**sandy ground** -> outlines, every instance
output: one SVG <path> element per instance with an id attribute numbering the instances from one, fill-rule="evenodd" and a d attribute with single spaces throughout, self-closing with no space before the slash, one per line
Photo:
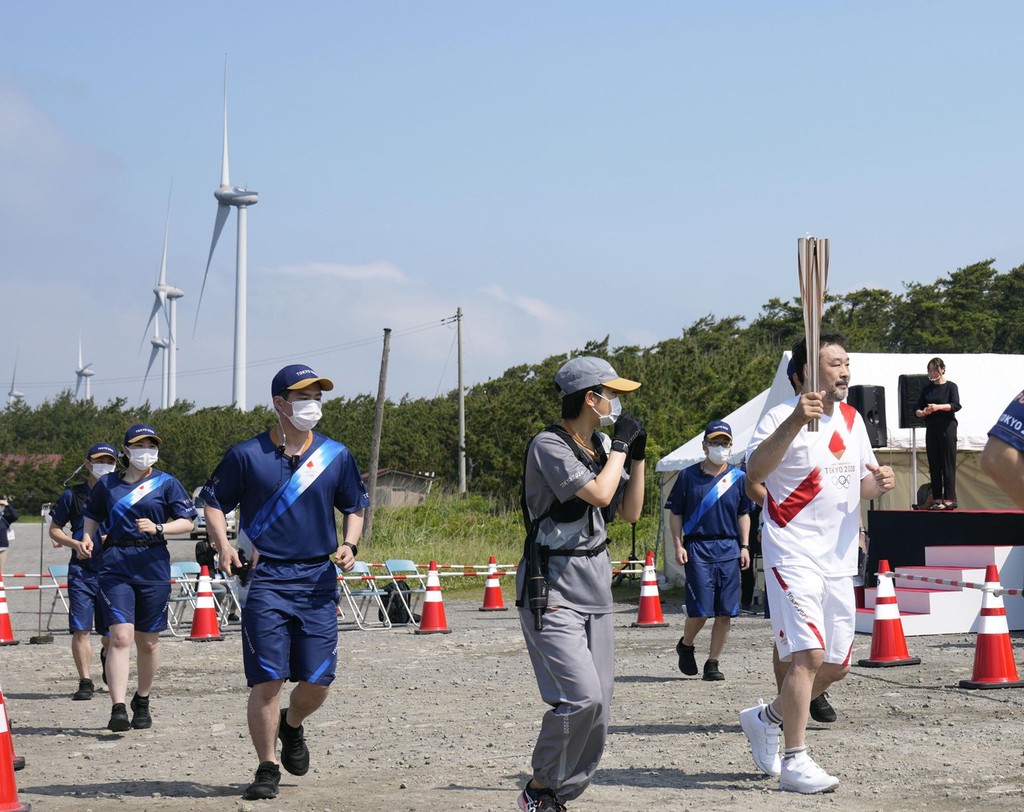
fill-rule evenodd
<path id="1" fill-rule="evenodd" d="M 238 627 L 229 625 L 223 642 L 198 644 L 166 636 L 162 647 L 163 665 L 153 697 L 154 728 L 118 735 L 105 730 L 110 700 L 104 691 L 89 703 L 69 700 L 77 685 L 67 633 L 58 631 L 52 644 L 28 644 L 37 631 L 38 592 L 7 592 L 19 645 L 0 648 L 0 677 L 12 719 L 16 751 L 27 759 L 27 768 L 16 774 L 20 800 L 38 810 L 399 810 L 510 810 L 525 779 L 543 706 L 538 697 L 515 612 L 481 613 L 479 599 L 445 599 L 449 635 L 416 636 L 403 629 L 341 634 L 339 678 L 326 705 L 305 724 L 314 766 L 304 778 L 285 775 L 278 800 L 246 803 L 239 796 L 257 766 L 245 726 L 245 696 Z M 617 675 L 609 745 L 595 782 L 570 810 L 789 810 L 795 808 L 858 810 L 1018 810 L 1024 807 L 1024 690 L 964 691 L 955 686 L 972 672 L 974 641 L 970 636 L 912 638 L 909 646 L 922 665 L 890 669 L 858 669 L 831 693 L 841 719 L 833 725 L 814 725 L 808 737 L 813 756 L 843 780 L 837 793 L 812 797 L 794 797 L 757 772 L 737 720 L 737 711 L 772 693 L 769 623 L 759 616 L 738 618 L 722 666 L 727 681 L 713 684 L 679 675 L 673 648 L 683 627 L 679 594 L 663 595 L 667 628 L 632 629 L 637 601 L 617 605 Z M 39 546 L 20 528 L 8 572 L 39 571 Z M 172 542 L 172 556 L 188 558 L 193 544 Z M 854 658 L 867 656 L 870 639 L 858 635 Z M 64 561 L 47 543 L 44 564 Z M 45 614 L 53 592 L 42 592 Z M 8 578 L 8 587 L 27 582 Z"/>

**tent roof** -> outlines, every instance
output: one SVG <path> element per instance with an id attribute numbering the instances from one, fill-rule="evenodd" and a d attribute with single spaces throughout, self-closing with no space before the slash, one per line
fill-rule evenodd
<path id="1" fill-rule="evenodd" d="M 958 414 L 958 451 L 979 451 L 984 447 L 988 432 L 1008 402 L 1024 388 L 1024 355 L 976 354 L 942 354 L 948 378 L 958 384 L 962 405 Z M 925 430 L 900 429 L 898 380 L 901 374 L 925 374 L 931 354 L 851 353 L 851 385 L 868 385 L 882 387 L 884 391 L 887 438 L 887 448 L 907 451 L 915 444 L 918 449 L 925 448 Z M 733 463 L 742 460 L 756 424 L 767 410 L 792 397 L 792 389 L 785 375 L 790 355 L 788 351 L 783 353 L 770 387 L 724 418 L 734 428 Z M 658 461 L 658 472 L 680 470 L 703 459 L 701 433 Z"/>

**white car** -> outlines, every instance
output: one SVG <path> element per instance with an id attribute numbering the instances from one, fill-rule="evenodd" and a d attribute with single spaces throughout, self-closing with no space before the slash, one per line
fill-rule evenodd
<path id="1" fill-rule="evenodd" d="M 201 495 L 202 487 L 197 487 L 192 494 L 193 505 L 199 513 L 195 523 L 195 526 L 190 535 L 191 539 L 205 538 L 208 536 L 204 511 L 205 501 Z M 237 537 L 238 524 L 237 519 L 237 511 L 233 510 L 225 515 L 227 525 L 228 537 L 233 538 Z"/>

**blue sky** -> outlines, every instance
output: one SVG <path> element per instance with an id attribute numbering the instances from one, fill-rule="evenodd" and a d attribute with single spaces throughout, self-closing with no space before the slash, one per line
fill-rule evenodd
<path id="1" fill-rule="evenodd" d="M 831 291 L 932 280 L 965 264 L 992 257 L 1002 272 L 1024 262 L 1020 199 L 1024 5 L 1008 2 L 461 3 L 5 3 L 0 39 L 0 384 L 6 392 L 18 353 L 17 386 L 34 405 L 73 385 L 79 335 L 95 371 L 93 397 L 160 400 L 156 371 L 142 390 L 149 346 L 139 353 L 158 272 L 168 194 L 173 183 L 167 280 L 187 293 L 179 308 L 178 396 L 204 406 L 231 402 L 235 215 L 217 247 L 194 339 L 191 330 L 217 208 L 212 193 L 219 181 L 224 58 L 227 54 L 232 182 L 259 191 L 260 203 L 249 210 L 249 406 L 266 401 L 269 378 L 285 360 L 306 361 L 337 382 L 339 394 L 376 393 L 383 328 L 392 327 L 388 396 L 430 396 L 456 388 L 455 331 L 441 322 L 463 308 L 466 383 L 475 383 L 610 334 L 613 346 L 662 341 L 705 315 L 756 317 L 768 298 L 797 296 L 796 239 L 807 233 L 831 238 Z"/>

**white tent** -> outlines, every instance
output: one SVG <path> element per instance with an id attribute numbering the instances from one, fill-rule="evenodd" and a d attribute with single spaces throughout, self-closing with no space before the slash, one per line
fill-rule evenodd
<path id="1" fill-rule="evenodd" d="M 958 385 L 963 408 L 958 414 L 957 500 L 960 507 L 966 509 L 1014 509 L 1013 505 L 980 470 L 979 457 L 987 439 L 987 433 L 1009 401 L 1024 388 L 1024 355 L 970 354 L 942 354 L 948 378 Z M 851 353 L 851 385 L 868 385 L 884 388 L 887 443 L 884 448 L 875 449 L 880 463 L 891 465 L 897 474 L 896 488 L 874 505 L 878 509 L 909 509 L 916 500 L 917 486 L 929 481 L 925 447 L 925 429 L 900 429 L 898 379 L 903 374 L 924 374 L 932 354 Z M 727 416 L 707 415 L 706 420 L 723 419 L 731 425 L 734 435 L 732 462 L 737 464 L 743 460 L 753 430 L 765 412 L 792 396 L 792 388 L 785 375 L 790 356 L 788 350 L 781 357 L 771 386 Z M 703 459 L 702 432 L 661 459 L 656 466 L 663 505 L 679 471 Z M 666 573 L 670 581 L 678 583 L 683 570 L 669 556 L 665 556 Z"/>

